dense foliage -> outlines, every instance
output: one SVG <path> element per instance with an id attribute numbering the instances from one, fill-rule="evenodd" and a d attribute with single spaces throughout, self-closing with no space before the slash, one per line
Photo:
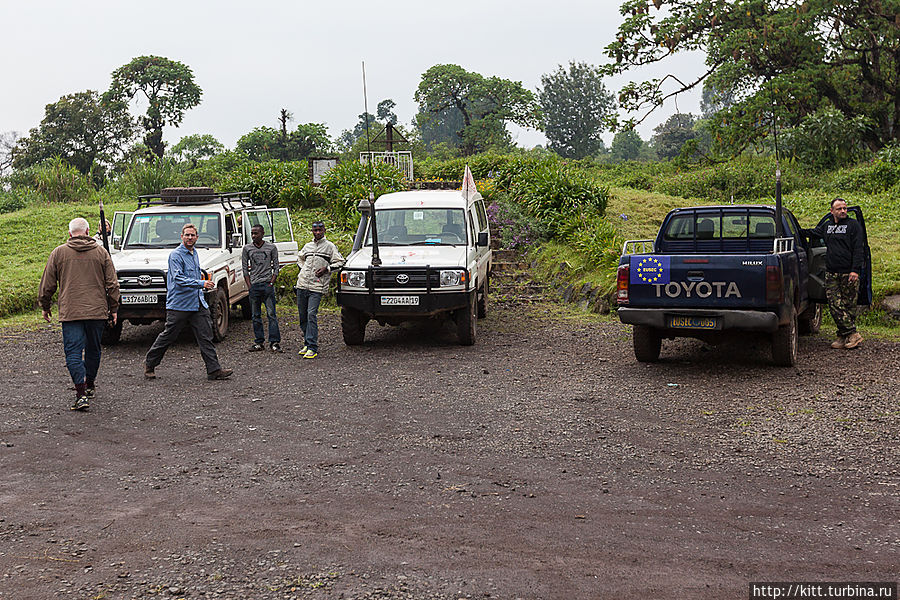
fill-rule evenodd
<path id="1" fill-rule="evenodd" d="M 163 57 L 155 56 L 142 56 L 134 59 L 129 63 L 115 70 L 112 74 L 112 85 L 104 97 L 108 101 L 127 102 L 133 100 L 138 93 L 142 93 L 148 102 L 147 113 L 139 119 L 145 131 L 144 143 L 151 153 L 159 158 L 163 157 L 165 145 L 162 139 L 162 130 L 165 125 L 177 126 L 181 123 L 185 111 L 199 104 L 202 93 L 201 88 L 194 82 L 192 70 L 183 63 Z"/>
<path id="2" fill-rule="evenodd" d="M 681 81 L 673 77 L 628 84 L 620 92 L 619 101 L 627 110 L 655 109 L 667 99 L 708 79 L 712 89 L 727 91 L 731 102 L 720 110 L 713 124 L 713 138 L 721 148 L 736 152 L 770 134 L 774 118 L 781 127 L 800 125 L 804 118 L 826 107 L 834 107 L 850 121 L 862 116 L 871 125 L 860 138 L 873 151 L 900 137 L 900 2 L 896 0 L 736 0 L 624 0 L 619 10 L 625 18 L 614 41 L 605 48 L 612 62 L 603 68 L 607 75 L 619 75 L 631 68 L 661 61 L 680 51 L 705 51 L 707 70 L 695 80 Z"/>
<path id="3" fill-rule="evenodd" d="M 566 158 L 581 158 L 594 155 L 604 146 L 601 135 L 607 128 L 606 122 L 615 109 L 615 99 L 602 82 L 600 69 L 582 62 L 576 64 L 573 60 L 567 68 L 561 66 L 554 72 L 543 75 L 541 79 L 542 87 L 537 93 L 543 116 L 543 127 L 550 149 Z"/>

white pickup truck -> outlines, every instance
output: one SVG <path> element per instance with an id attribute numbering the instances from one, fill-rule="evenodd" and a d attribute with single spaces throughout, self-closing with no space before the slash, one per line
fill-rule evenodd
<path id="1" fill-rule="evenodd" d="M 343 338 L 347 345 L 363 344 L 366 325 L 370 320 L 393 325 L 406 321 L 453 319 L 461 345 L 471 345 L 475 342 L 477 318 L 486 316 L 492 256 L 489 227 L 482 196 L 476 192 L 466 194 L 450 190 L 417 190 L 382 195 L 373 208 L 368 200 L 360 203 L 361 219 L 352 251 L 340 273 L 337 292 L 337 303 L 340 307 Z M 376 224 L 374 237 L 371 216 L 374 207 Z"/>
<path id="2" fill-rule="evenodd" d="M 116 212 L 112 224 L 113 263 L 117 271 L 121 294 L 117 325 L 106 329 L 103 340 L 105 344 L 114 344 L 119 341 L 125 319 L 133 325 L 142 325 L 165 319 L 166 281 L 169 253 L 181 243 L 180 234 L 184 223 L 194 223 L 198 232 L 197 248 L 203 275 L 216 283 L 216 287 L 207 293 L 216 341 L 223 340 L 228 331 L 230 306 L 240 304 L 244 318 L 249 318 L 250 312 L 247 289 L 242 270 L 241 253 L 243 245 L 250 242 L 250 228 L 258 223 L 265 228 L 265 239 L 274 243 L 279 251 L 279 261 L 282 266 L 296 262 L 298 246 L 294 240 L 289 213 L 286 208 L 269 208 L 255 204 L 247 193 L 218 194 L 209 188 L 166 188 L 159 194 L 139 197 L 136 212 Z"/>

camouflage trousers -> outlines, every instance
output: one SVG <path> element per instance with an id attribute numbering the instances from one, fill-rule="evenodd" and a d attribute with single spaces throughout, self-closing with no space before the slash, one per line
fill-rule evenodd
<path id="1" fill-rule="evenodd" d="M 837 336 L 844 337 L 856 332 L 857 301 L 859 292 L 859 280 L 850 283 L 848 274 L 826 272 L 825 279 L 825 291 L 830 313 L 837 326 Z"/>

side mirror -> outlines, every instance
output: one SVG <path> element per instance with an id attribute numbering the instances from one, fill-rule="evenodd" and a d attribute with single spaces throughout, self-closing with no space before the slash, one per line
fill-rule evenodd
<path id="1" fill-rule="evenodd" d="M 488 247 L 489 244 L 488 239 L 488 232 L 479 232 L 476 246 L 483 247 Z"/>
<path id="2" fill-rule="evenodd" d="M 113 236 L 112 239 L 112 247 L 117 250 L 121 249 L 122 242 L 121 237 L 117 236 Z"/>
<path id="3" fill-rule="evenodd" d="M 242 235 L 239 233 L 231 233 L 231 247 L 235 248 L 243 246 L 242 239 Z"/>

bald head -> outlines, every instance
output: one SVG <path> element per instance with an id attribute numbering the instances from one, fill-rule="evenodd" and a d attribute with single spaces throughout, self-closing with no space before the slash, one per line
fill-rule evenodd
<path id="1" fill-rule="evenodd" d="M 87 235 L 89 226 L 88 222 L 85 218 L 78 217 L 69 222 L 69 232 L 70 236 Z"/>

